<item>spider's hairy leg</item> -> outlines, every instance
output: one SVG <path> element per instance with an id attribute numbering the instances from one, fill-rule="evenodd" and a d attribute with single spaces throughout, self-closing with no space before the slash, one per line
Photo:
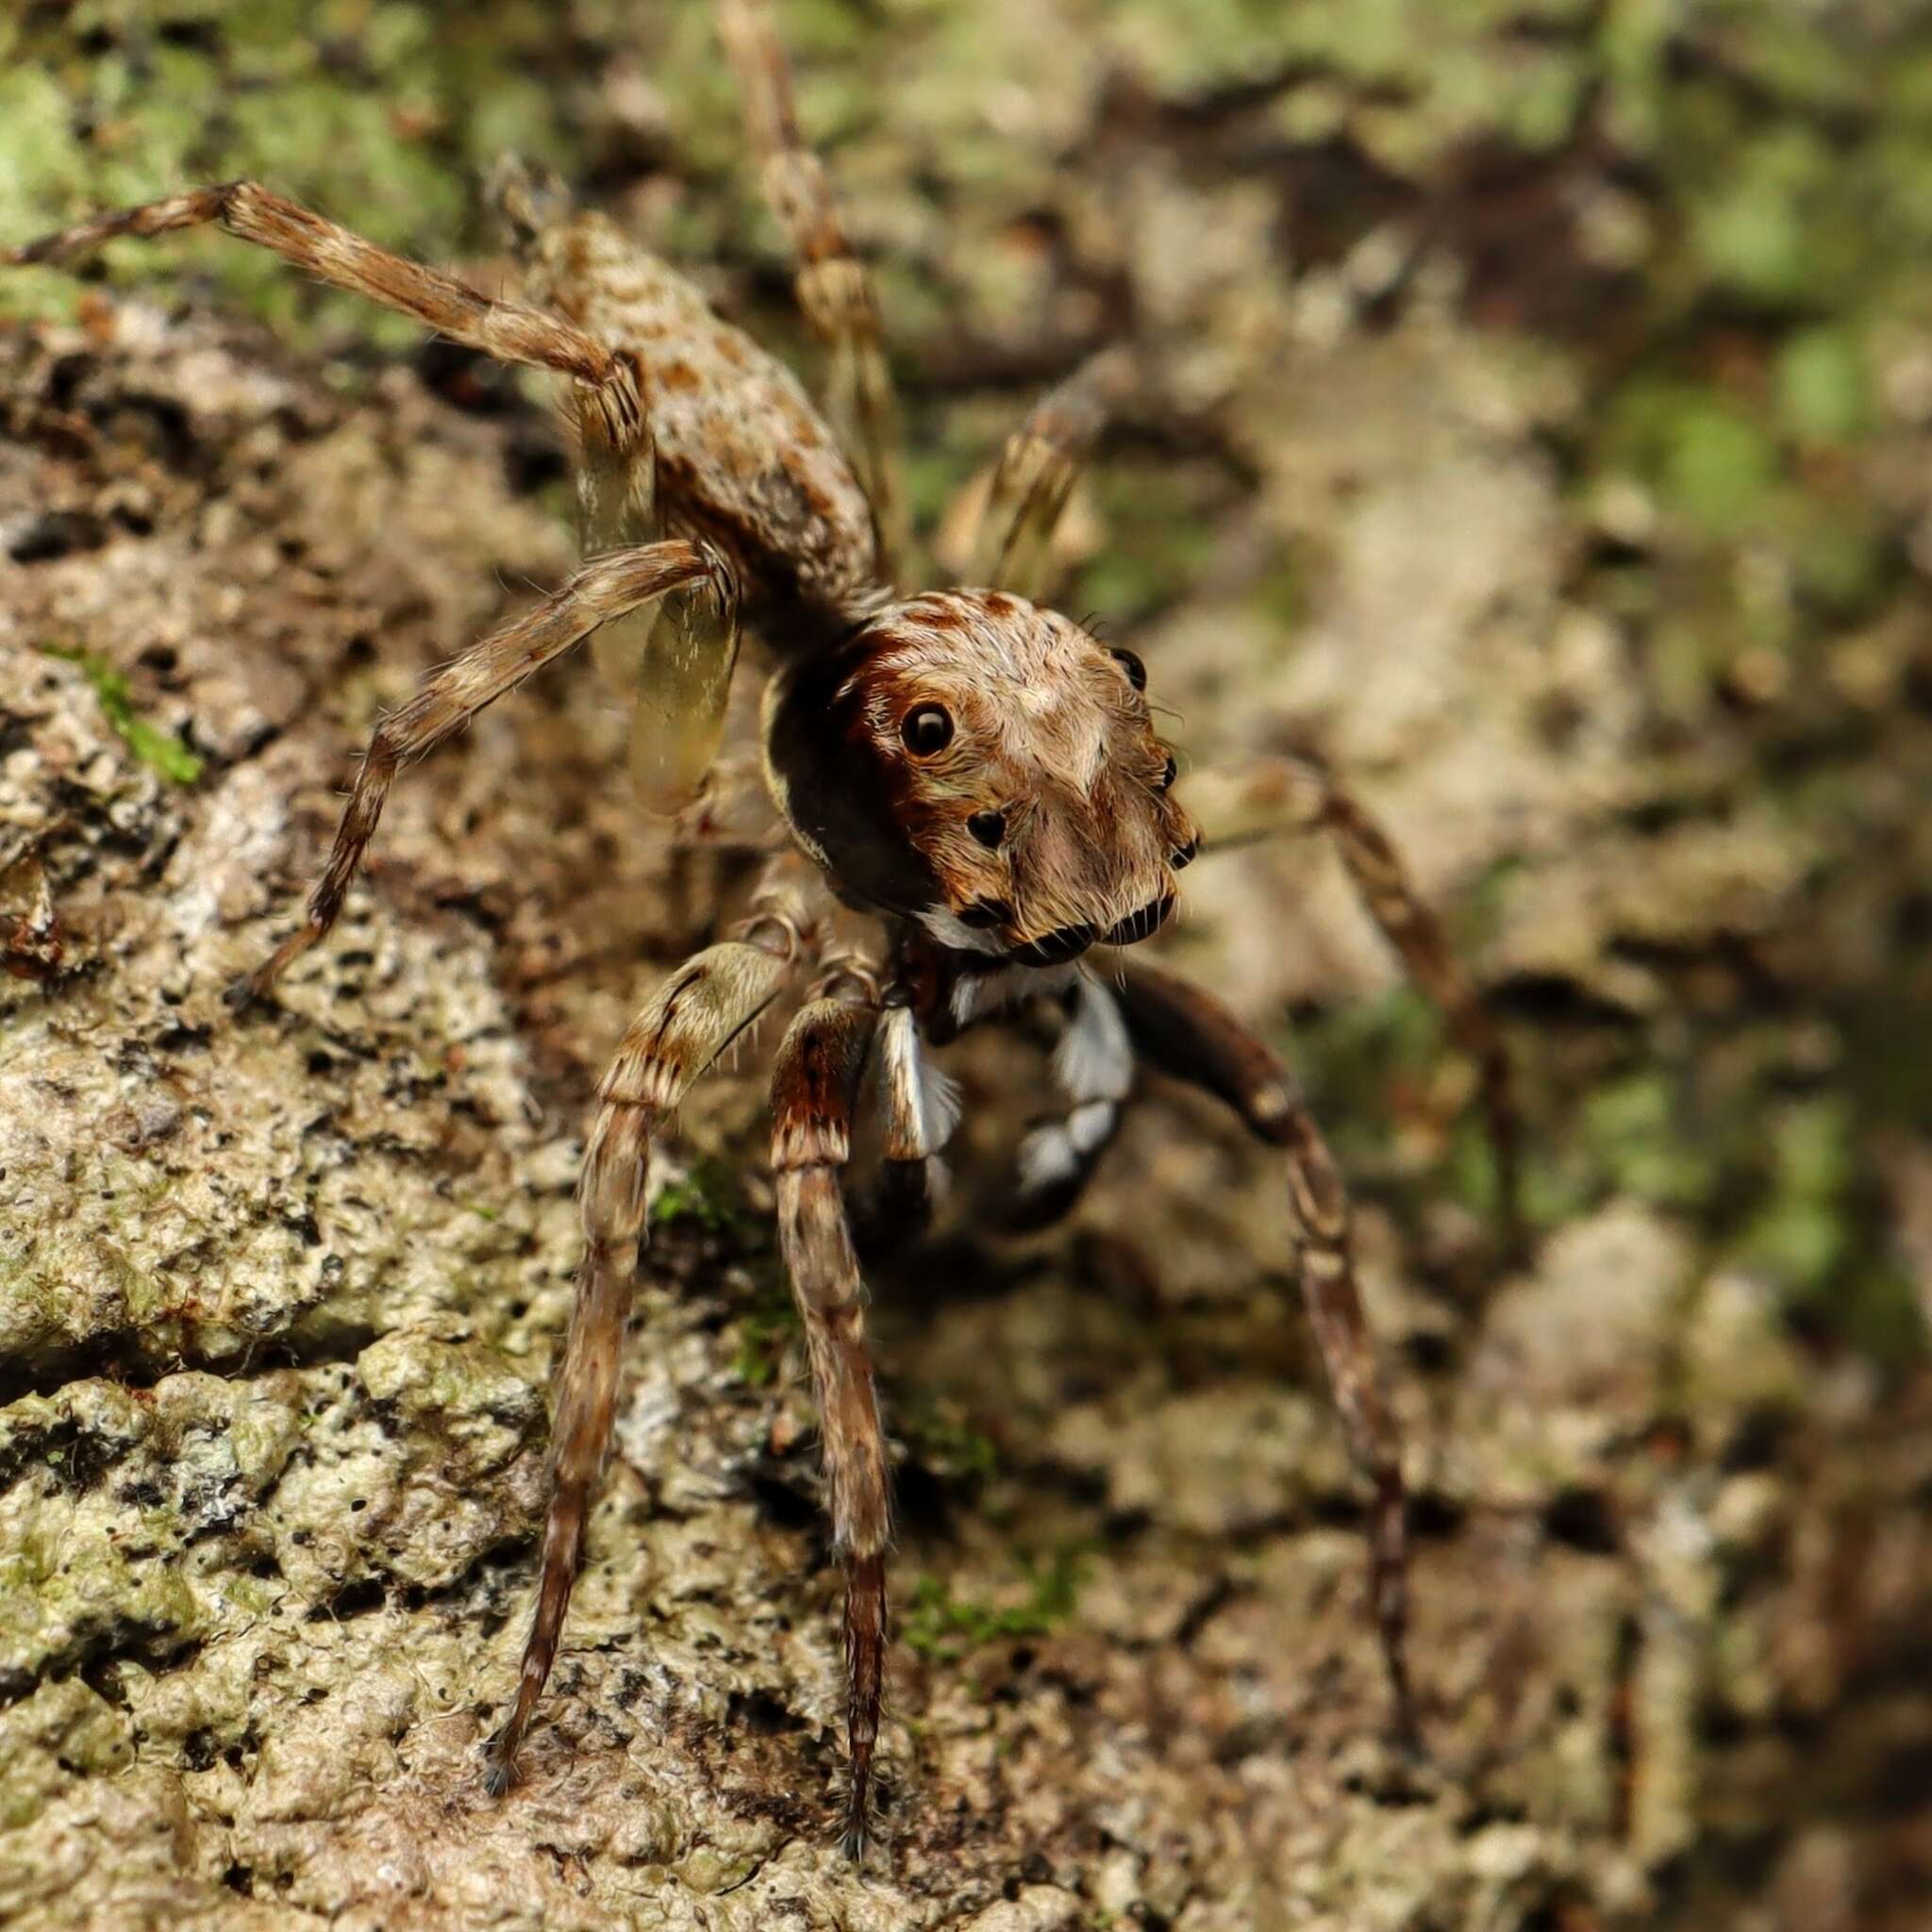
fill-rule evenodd
<path id="1" fill-rule="evenodd" d="M 147 238 L 214 223 L 242 240 L 265 248 L 332 286 L 406 314 L 453 341 L 507 361 L 557 371 L 612 394 L 606 407 L 633 417 L 637 413 L 636 383 L 628 361 L 577 328 L 541 310 L 489 299 L 449 275 L 410 262 L 253 181 L 242 180 L 210 186 L 120 211 L 109 212 L 8 252 L 0 259 L 18 265 L 64 261 L 123 236 Z"/>
<path id="2" fill-rule="evenodd" d="M 581 1553 L 591 1491 L 602 1466 L 614 1413 L 624 1334 L 644 1228 L 650 1139 L 700 1075 L 758 1020 L 796 970 L 810 945 L 810 930 L 782 904 L 767 899 L 743 924 L 740 936 L 700 952 L 672 976 L 633 1020 L 599 1089 L 578 1186 L 584 1243 L 569 1335 L 557 1382 L 550 1485 L 538 1598 L 511 1713 L 489 1747 L 488 1789 L 500 1796 L 516 1781 L 516 1755 L 552 1665 Z"/>
<path id="3" fill-rule="evenodd" d="M 1099 352 L 1038 402 L 1006 441 L 993 467 L 966 582 L 1007 590 L 1036 601 L 1050 589 L 1052 539 L 1080 469 L 1108 421 L 1131 386 L 1134 366 L 1127 351 L 1117 347 Z"/>
<path id="4" fill-rule="evenodd" d="M 1475 1064 L 1486 1124 L 1496 1164 L 1498 1213 L 1506 1240 L 1513 1245 L 1521 1237 L 1520 1179 L 1522 1124 L 1515 1098 L 1511 1060 L 1500 1032 L 1454 952 L 1439 915 L 1417 894 L 1399 852 L 1376 820 L 1320 765 L 1306 758 L 1260 758 L 1226 774 L 1203 773 L 1190 779 L 1189 803 L 1208 851 L 1224 850 L 1286 832 L 1328 832 L 1360 899 L 1417 986 L 1442 1014 L 1454 1041 Z"/>
<path id="5" fill-rule="evenodd" d="M 1392 1693 L 1397 1735 L 1410 1744 L 1418 1738 L 1407 1662 L 1407 1545 L 1406 1503 L 1397 1424 L 1384 1402 L 1354 1269 L 1350 1205 L 1340 1172 L 1289 1071 L 1272 1050 L 1203 990 L 1154 969 L 1133 966 L 1121 980 L 1122 1005 L 1133 1042 L 1149 1063 L 1169 1075 L 1204 1089 L 1231 1107 L 1255 1136 L 1286 1153 L 1291 1202 L 1303 1236 L 1302 1274 L 1305 1298 L 1353 1459 L 1373 1487 L 1370 1547 L 1374 1610 Z"/>
<path id="6" fill-rule="evenodd" d="M 864 969 L 846 965 L 829 972 L 816 997 L 795 1018 L 780 1050 L 773 1077 L 773 1151 L 781 1243 L 806 1334 L 821 1423 L 835 1541 L 846 1570 L 845 1640 L 851 1774 L 844 1846 L 855 1858 L 863 1853 L 881 1698 L 887 1625 L 885 1555 L 890 1534 L 889 1475 L 864 1329 L 862 1281 L 841 1188 L 841 1172 L 849 1160 L 859 1080 L 877 1021 L 876 990 Z"/>
<path id="7" fill-rule="evenodd" d="M 688 585 L 708 584 L 722 600 L 736 602 L 728 568 L 713 550 L 686 541 L 672 541 L 600 557 L 584 565 L 558 592 L 506 625 L 426 679 L 410 701 L 383 720 L 365 753 L 324 873 L 310 894 L 307 923 L 281 943 L 263 965 L 236 984 L 229 997 L 239 1003 L 266 993 L 286 968 L 329 931 L 339 916 L 398 770 L 445 742 L 481 710 L 605 624 Z"/>
<path id="8" fill-rule="evenodd" d="M 1132 1088 L 1135 1062 L 1132 1043 L 1115 993 L 1084 969 L 1065 996 L 1066 1023 L 1050 1064 L 1055 1084 L 1069 1103 L 1063 1115 L 1034 1124 L 1021 1143 L 1017 1164 L 1018 1194 L 1010 1214 L 1013 1226 L 1025 1229 L 1042 1227 L 1069 1211 L 1086 1187 L 1117 1129 L 1122 1108 Z"/>
<path id="9" fill-rule="evenodd" d="M 766 197 L 787 230 L 798 263 L 795 284 L 800 308 L 831 354 L 825 406 L 871 501 L 878 534 L 881 563 L 888 573 L 905 546 L 907 514 L 896 402 L 882 345 L 877 304 L 869 273 L 851 247 L 824 166 L 804 142 L 798 125 L 790 66 L 766 0 L 715 0 L 720 35 L 739 80 L 747 132 L 760 164 Z"/>

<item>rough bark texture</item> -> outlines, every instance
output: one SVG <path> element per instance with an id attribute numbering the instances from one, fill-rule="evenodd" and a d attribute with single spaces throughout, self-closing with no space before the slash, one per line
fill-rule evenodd
<path id="1" fill-rule="evenodd" d="M 1314 737 L 1386 815 L 1455 921 L 1527 1068 L 1533 1255 L 1497 1257 L 1468 1088 L 1319 850 L 1261 848 L 1197 865 L 1165 958 L 1213 981 L 1295 1056 L 1361 1190 L 1363 1259 L 1417 1491 L 1416 1661 L 1431 1761 L 1388 1751 L 1352 1480 L 1297 1306 L 1280 1174 L 1208 1105 L 1150 1090 L 1071 1230 L 1000 1247 L 965 1217 L 874 1288 L 900 1501 L 882 1847 L 863 1875 L 836 1855 L 838 1577 L 817 1519 L 810 1424 L 769 1226 L 757 1052 L 692 1105 L 653 1225 L 614 1457 L 524 1790 L 487 1803 L 477 1752 L 511 1687 L 531 1589 L 549 1365 L 568 1314 L 583 1105 L 628 1012 L 741 883 L 728 855 L 674 853 L 626 792 L 621 728 L 585 664 L 565 665 L 400 785 L 341 930 L 263 1014 L 232 1018 L 218 994 L 289 926 L 375 715 L 569 557 L 546 420 L 513 383 L 313 305 L 250 323 L 255 269 L 212 293 L 168 248 L 116 255 L 118 292 L 0 335 L 0 1915 L 20 1925 L 844 1927 L 1909 1926 L 1928 1878 L 1932 1435 L 1922 1327 L 1932 1287 L 1927 586 L 1932 358 L 1909 272 L 1840 258 L 1839 180 L 1932 170 L 1922 128 L 1880 89 L 1886 30 L 1814 44 L 1802 8 L 1757 9 L 1744 52 L 1709 8 L 1670 43 L 1557 5 L 1420 54 L 1430 12 L 1362 52 L 1327 9 L 1134 4 L 1095 37 L 1068 7 L 934 7 L 867 36 L 838 8 L 794 20 L 904 358 L 930 518 L 1041 381 L 1128 314 L 1162 373 L 1075 515 L 1076 608 L 1136 645 L 1201 762 Z M 281 165 L 278 185 L 445 258 L 458 224 L 390 184 L 450 180 L 507 130 L 720 273 L 720 296 L 773 341 L 794 341 L 748 204 L 723 183 L 736 131 L 705 31 L 585 5 L 538 51 L 511 6 L 476 8 L 476 65 L 459 69 L 413 8 L 341 8 L 339 58 L 292 72 L 187 7 L 175 35 L 28 22 L 1 88 L 23 228 L 130 192 L 128 142 L 197 176 Z M 969 1202 L 1034 1104 L 1035 1046 L 993 1039 L 965 1054 Z M 170 146 L 163 104 L 228 91 L 249 75 L 318 149 L 268 142 L 257 94 Z"/>

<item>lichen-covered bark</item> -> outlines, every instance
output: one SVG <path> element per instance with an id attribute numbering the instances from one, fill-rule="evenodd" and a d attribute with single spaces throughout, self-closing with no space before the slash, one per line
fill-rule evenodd
<path id="1" fill-rule="evenodd" d="M 931 1252 L 876 1281 L 880 1365 L 901 1491 L 882 1848 L 863 1876 L 836 1856 L 838 1579 L 816 1514 L 810 1423 L 767 1216 L 757 1051 L 692 1103 L 655 1213 L 611 1469 L 524 1790 L 487 1803 L 478 1753 L 509 1691 L 529 1601 L 550 1365 L 568 1313 L 582 1108 L 628 1012 L 743 884 L 738 858 L 672 851 L 626 791 L 622 730 L 585 664 L 562 665 L 399 785 L 344 925 L 267 1010 L 236 1019 L 218 995 L 288 927 L 374 716 L 568 558 L 547 424 L 514 386 L 444 354 L 362 350 L 333 306 L 270 332 L 221 313 L 270 286 L 242 271 L 208 295 L 180 245 L 116 257 L 117 291 L 0 341 L 0 1914 L 24 1925 L 1291 1927 L 1908 1926 L 1924 1875 L 1932 1435 L 1919 1325 L 1932 1289 L 1923 882 L 1932 862 L 1924 593 L 1928 391 L 1907 272 L 1840 242 L 1839 184 L 1908 167 L 1920 137 L 1882 89 L 1857 124 L 1795 9 L 1764 8 L 1741 50 L 1707 8 L 1667 47 L 1632 9 L 1539 8 L 1536 34 L 1399 8 L 1387 43 L 1357 43 L 1341 8 L 1200 8 L 1135 0 L 1097 37 L 1069 8 L 932 7 L 856 38 L 843 9 L 786 7 L 905 360 L 929 520 L 1041 380 L 1129 313 L 1158 375 L 1075 513 L 1076 604 L 1131 640 L 1202 760 L 1316 737 L 1390 819 L 1473 954 L 1527 1071 L 1533 1252 L 1497 1254 L 1469 1086 L 1319 851 L 1264 848 L 1197 864 L 1166 958 L 1211 979 L 1296 1058 L 1361 1191 L 1363 1263 L 1418 1494 L 1415 1657 L 1431 1759 L 1388 1750 L 1353 1482 L 1297 1307 L 1281 1176 L 1206 1102 L 1150 1091 L 1071 1230 L 1013 1246 L 971 1232 L 1041 1069 L 1027 1041 L 972 1042 L 958 1211 Z M 721 180 L 737 138 L 700 9 L 581 7 L 539 60 L 518 8 L 479 8 L 475 72 L 408 7 L 334 9 L 334 54 L 180 13 L 157 40 L 110 10 L 95 42 L 30 14 L 0 88 L 9 222 L 129 192 L 129 141 L 209 175 L 252 169 L 432 253 L 458 239 L 443 202 L 371 184 L 451 179 L 508 128 L 691 251 L 724 250 L 723 295 L 776 341 L 791 325 L 747 262 L 756 217 Z M 225 124 L 171 109 L 242 75 Z"/>

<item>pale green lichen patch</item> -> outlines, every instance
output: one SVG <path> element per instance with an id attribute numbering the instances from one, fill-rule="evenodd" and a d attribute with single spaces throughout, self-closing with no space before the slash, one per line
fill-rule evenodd
<path id="1" fill-rule="evenodd" d="M 83 1779 L 110 1776 L 128 1768 L 135 1755 L 126 1718 L 77 1677 L 44 1682 L 33 1693 L 0 1714 L 0 1761 L 8 1766 L 4 1796 L 0 1796 L 0 1831 L 30 1827 L 53 1794 Z"/>

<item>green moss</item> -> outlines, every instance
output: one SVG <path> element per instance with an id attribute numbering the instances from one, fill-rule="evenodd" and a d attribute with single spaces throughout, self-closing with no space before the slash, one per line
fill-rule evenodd
<path id="1" fill-rule="evenodd" d="M 1830 267 L 1841 266 L 1825 225 L 1818 218 L 1834 158 L 1822 140 L 1806 127 L 1790 124 L 1770 128 L 1754 141 L 1727 144 L 1727 166 L 1693 205 L 1693 241 L 1708 275 L 1717 286 L 1773 305 L 1790 305 L 1805 297 Z"/>
<path id="2" fill-rule="evenodd" d="M 445 259 L 486 239 L 475 188 L 491 160 L 512 146 L 573 175 L 578 142 L 558 98 L 532 71 L 558 43 L 536 10 L 503 0 L 471 8 L 454 34 L 426 7 L 264 0 L 249 8 L 153 8 L 108 5 L 32 11 L 28 24 L 0 27 L 0 219 L 7 241 L 50 230 L 94 209 L 136 204 L 208 181 L 256 176 L 388 245 Z M 412 323 L 315 287 L 272 257 L 219 238 L 114 244 L 87 275 L 158 296 L 187 279 L 214 282 L 224 307 L 251 312 L 299 337 L 318 330 L 404 347 L 421 336 Z M 0 315 L 70 314 L 80 282 L 51 269 L 0 276 Z M 164 31 L 190 22 L 191 35 Z"/>
<path id="3" fill-rule="evenodd" d="M 922 1462 L 941 1474 L 977 1483 L 989 1481 L 998 1468 L 998 1450 L 992 1439 L 974 1425 L 963 1413 L 951 1407 L 927 1406 L 905 1417 L 901 1425 L 909 1447 Z"/>
<path id="4" fill-rule="evenodd" d="M 1776 360 L 1776 384 L 1780 418 L 1788 433 L 1803 441 L 1834 443 L 1853 441 L 1870 426 L 1871 402 L 1864 353 L 1857 336 L 1848 327 L 1824 325 L 1797 332 L 1781 346 Z"/>
<path id="5" fill-rule="evenodd" d="M 965 1652 L 992 1642 L 1047 1636 L 1071 1617 L 1084 1571 L 1077 1552 L 1061 1551 L 1041 1561 L 1025 1564 L 1026 1593 L 1015 1604 L 997 1606 L 953 1597 L 936 1576 L 923 1574 L 900 1623 L 900 1635 L 916 1652 L 943 1660 L 954 1660 Z"/>
<path id="6" fill-rule="evenodd" d="M 77 665 L 92 689 L 110 725 L 140 761 L 169 780 L 185 785 L 194 783 L 202 774 L 205 761 L 177 738 L 146 722 L 135 710 L 125 678 L 102 658 L 80 650 L 45 643 L 40 647 L 42 655 Z"/>
<path id="7" fill-rule="evenodd" d="M 791 1292 L 780 1269 L 765 1266 L 755 1271 L 756 1292 L 752 1306 L 740 1317 L 738 1345 L 734 1362 L 735 1372 L 747 1386 L 758 1390 L 774 1382 L 784 1348 L 803 1328 Z"/>
<path id="8" fill-rule="evenodd" d="M 1664 1069 L 1645 1069 L 1606 1086 L 1591 1096 L 1584 1108 L 1583 1132 L 1611 1188 L 1662 1208 L 1693 1209 L 1709 1196 L 1715 1180 L 1715 1152 L 1707 1137 L 1689 1130 L 1695 1116 L 1687 1108 L 1678 1078 Z"/>
<path id="9" fill-rule="evenodd" d="M 1076 608 L 1093 610 L 1105 621 L 1123 621 L 1147 613 L 1177 599 L 1200 582 L 1208 561 L 1217 528 L 1205 475 L 1181 467 L 1158 469 L 1116 463 L 1096 470 L 1091 479 L 1107 528 L 1107 541 L 1100 553 L 1082 568 L 1068 602 Z"/>
<path id="10" fill-rule="evenodd" d="M 712 1234 L 742 1230 L 745 1221 L 730 1199 L 731 1181 L 727 1171 L 719 1163 L 699 1162 L 683 1179 L 668 1183 L 654 1198 L 649 1215 L 653 1226 L 693 1225 Z"/>
<path id="11" fill-rule="evenodd" d="M 1777 448 L 1760 417 L 1715 389 L 1669 377 L 1641 377 L 1625 386 L 1607 408 L 1599 458 L 1607 469 L 1629 468 L 1656 490 L 1666 505 L 1705 531 L 1716 534 L 1735 533 L 1764 514 L 1780 470 Z"/>

